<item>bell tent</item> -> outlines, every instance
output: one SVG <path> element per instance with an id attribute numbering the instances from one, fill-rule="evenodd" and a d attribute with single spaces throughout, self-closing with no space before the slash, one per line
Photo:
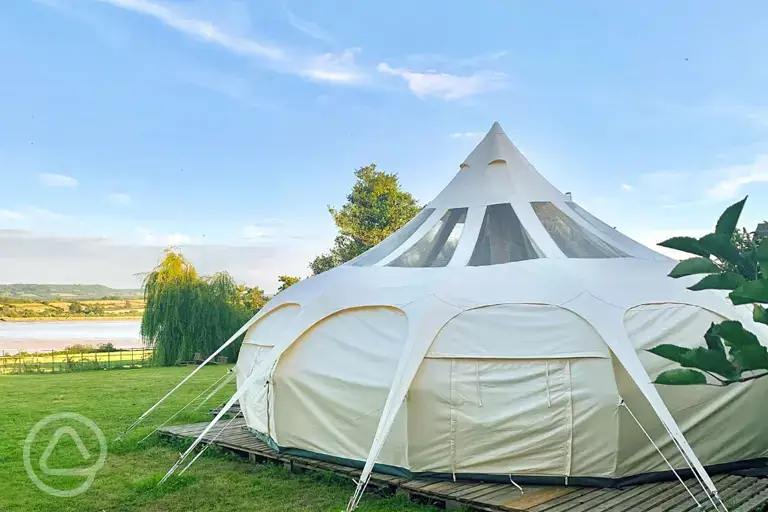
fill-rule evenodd
<path id="1" fill-rule="evenodd" d="M 755 463 L 768 452 L 768 435 L 763 414 L 768 378 L 730 386 L 661 386 L 652 383 L 656 375 L 676 365 L 646 351 L 662 342 L 695 348 L 712 322 L 736 318 L 765 341 L 768 337 L 745 308 L 736 308 L 716 292 L 690 292 L 684 282 L 666 277 L 677 262 L 644 246 L 597 219 L 548 182 L 513 145 L 497 122 L 463 163 L 454 179 L 412 220 L 380 244 L 342 266 L 296 284 L 276 296 L 239 333 L 246 332 L 236 368 L 238 391 L 229 403 L 239 400 L 248 427 L 276 449 L 364 468 L 358 489 L 349 506 L 354 509 L 372 469 L 402 475 L 526 483 L 609 486 L 672 477 L 681 470 L 695 475 L 711 499 L 718 496 L 708 473 Z"/>

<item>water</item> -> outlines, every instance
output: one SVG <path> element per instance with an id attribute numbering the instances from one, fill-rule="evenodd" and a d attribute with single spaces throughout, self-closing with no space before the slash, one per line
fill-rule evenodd
<path id="1" fill-rule="evenodd" d="M 116 320 L 114 321 L 61 321 L 39 322 L 0 322 L 0 350 L 15 351 L 19 349 L 29 351 L 57 349 L 61 349 L 74 344 L 85 344 L 96 345 L 100 343 L 111 342 L 115 347 L 120 348 L 140 347 L 141 343 L 139 335 L 140 320 Z"/>

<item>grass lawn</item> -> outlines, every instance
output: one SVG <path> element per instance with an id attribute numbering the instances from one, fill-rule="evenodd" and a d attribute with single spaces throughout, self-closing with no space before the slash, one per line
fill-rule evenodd
<path id="1" fill-rule="evenodd" d="M 251 464 L 235 456 L 211 448 L 182 476 L 173 478 L 160 487 L 154 485 L 176 460 L 182 447 L 152 437 L 140 446 L 137 441 L 201 392 L 226 371 L 220 366 L 205 369 L 150 417 L 148 421 L 126 440 L 116 444 L 112 439 L 189 372 L 189 368 L 157 368 L 36 375 L 0 376 L 0 511 L 202 511 L 342 511 L 354 489 L 352 483 L 330 475 L 316 474 L 292 474 L 279 466 Z M 62 412 L 74 412 L 89 418 L 103 430 L 109 446 L 105 466 L 98 472 L 89 490 L 74 497 L 54 497 L 39 490 L 26 474 L 22 453 L 27 435 L 36 423 L 48 415 Z M 86 462 L 71 436 L 63 434 L 48 458 L 49 469 L 90 467 L 99 454 L 99 439 L 80 424 L 54 422 L 40 430 L 31 447 L 31 466 L 45 484 L 61 490 L 74 489 L 86 481 L 86 476 L 45 476 L 40 470 L 40 462 L 55 432 L 64 425 L 73 425 L 91 457 Z M 400 497 L 387 499 L 368 493 L 361 503 L 360 511 L 426 512 L 434 509 L 416 504 Z M 235 389 L 232 383 L 197 412 L 183 413 L 174 419 L 173 424 L 207 420 L 207 408 L 223 402 Z"/>

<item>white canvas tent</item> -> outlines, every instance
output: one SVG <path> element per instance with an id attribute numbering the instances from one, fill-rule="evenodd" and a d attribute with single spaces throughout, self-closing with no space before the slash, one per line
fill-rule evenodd
<path id="1" fill-rule="evenodd" d="M 670 469 L 692 471 L 716 498 L 716 491 L 706 471 L 751 464 L 766 456 L 768 437 L 763 415 L 768 378 L 730 386 L 658 386 L 651 383 L 657 374 L 675 366 L 645 350 L 662 343 L 698 347 L 711 322 L 737 318 L 766 342 L 766 330 L 715 292 L 693 292 L 667 275 L 676 262 L 639 244 L 589 214 L 537 173 L 496 122 L 445 189 L 408 224 L 377 246 L 343 266 L 295 285 L 276 296 L 248 325 L 237 366 L 238 392 L 229 403 L 239 399 L 248 426 L 277 449 L 364 467 L 360 492 L 372 468 L 403 474 L 538 483 L 609 485 L 671 476 Z"/>

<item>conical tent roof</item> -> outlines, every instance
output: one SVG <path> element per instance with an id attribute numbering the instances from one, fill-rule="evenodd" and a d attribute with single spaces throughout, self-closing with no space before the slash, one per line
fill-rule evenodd
<path id="1" fill-rule="evenodd" d="M 495 122 L 488 133 L 461 165 L 458 174 L 424 209 L 415 219 L 382 243 L 349 263 L 355 266 L 437 267 L 466 265 L 475 266 L 505 263 L 537 258 L 613 258 L 632 257 L 664 261 L 668 258 L 632 240 L 590 214 L 557 189 L 538 172 L 507 137 L 499 123 Z M 459 237 L 464 243 L 459 251 Z"/>
<path id="2" fill-rule="evenodd" d="M 363 484 L 376 463 L 380 470 L 399 474 L 598 486 L 667 476 L 690 465 L 711 492 L 715 488 L 704 467 L 728 468 L 768 454 L 768 434 L 761 414 L 768 378 L 730 386 L 654 386 L 654 377 L 676 365 L 647 351 L 663 343 L 697 347 L 710 324 L 736 318 L 766 341 L 768 331 L 716 293 L 689 291 L 684 283 L 666 276 L 676 262 L 630 239 L 585 211 L 540 175 L 496 124 L 461 165 L 456 176 L 414 219 L 374 248 L 342 266 L 296 284 L 276 296 L 242 328 L 247 330 L 237 363 L 238 390 L 229 403 L 239 399 L 248 426 L 277 449 L 354 465 L 364 464 Z"/>

